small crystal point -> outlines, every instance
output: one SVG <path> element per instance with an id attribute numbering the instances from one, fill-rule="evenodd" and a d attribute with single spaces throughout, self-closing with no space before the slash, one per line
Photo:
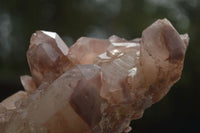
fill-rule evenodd
<path id="1" fill-rule="evenodd" d="M 36 86 L 34 81 L 31 76 L 25 75 L 24 76 L 20 76 L 20 79 L 23 86 L 26 91 L 26 92 L 31 93 L 32 93 L 36 90 Z"/>
<path id="2" fill-rule="evenodd" d="M 113 42 L 126 42 L 127 40 L 123 38 L 121 38 L 116 35 L 111 35 L 113 36 L 110 36 L 108 40 L 112 43 Z"/>

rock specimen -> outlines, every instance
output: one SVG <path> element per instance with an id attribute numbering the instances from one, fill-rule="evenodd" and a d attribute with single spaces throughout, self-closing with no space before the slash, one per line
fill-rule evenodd
<path id="1" fill-rule="evenodd" d="M 145 109 L 161 99 L 166 95 L 172 85 L 180 78 L 186 49 L 189 42 L 189 38 L 187 34 L 181 35 L 177 32 L 167 19 L 157 21 L 143 31 L 141 39 L 127 40 L 116 36 L 112 36 L 107 40 L 105 40 L 82 37 L 69 49 L 56 33 L 43 31 L 38 31 L 32 35 L 30 45 L 27 54 L 28 61 L 31 71 L 32 76 L 22 76 L 21 81 L 26 91 L 17 93 L 0 103 L 0 132 L 3 133 L 117 133 L 128 132 L 132 129 L 128 126 L 132 120 L 141 118 Z"/>

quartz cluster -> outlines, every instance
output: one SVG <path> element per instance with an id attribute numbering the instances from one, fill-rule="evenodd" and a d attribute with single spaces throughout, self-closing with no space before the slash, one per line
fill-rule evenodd
<path id="1" fill-rule="evenodd" d="M 164 97 L 167 93 L 172 85 L 180 78 L 187 46 L 189 42 L 188 34 L 180 35 L 166 18 L 162 20 L 158 20 L 144 30 L 141 38 L 131 40 L 127 40 L 114 35 L 107 40 L 82 37 L 72 46 L 68 48 L 61 38 L 54 32 L 38 31 L 32 35 L 29 48 L 27 52 L 27 57 L 32 76 L 21 76 L 21 81 L 25 90 L 14 94 L 0 103 L 0 132 L 3 133 L 118 133 L 129 132 L 131 129 L 129 125 L 131 121 L 142 117 L 144 110 Z"/>

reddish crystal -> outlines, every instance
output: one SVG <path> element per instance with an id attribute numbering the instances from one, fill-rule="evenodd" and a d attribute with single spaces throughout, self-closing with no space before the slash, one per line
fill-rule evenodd
<path id="1" fill-rule="evenodd" d="M 29 65 L 33 79 L 35 82 L 37 87 L 43 83 L 44 82 L 51 83 L 69 68 L 70 68 L 71 64 L 67 57 L 68 52 L 68 48 L 67 46 L 57 34 L 53 32 L 42 31 L 38 31 L 32 35 L 30 44 L 29 49 L 27 52 L 27 57 Z"/>
<path id="2" fill-rule="evenodd" d="M 129 41 L 114 35 L 107 40 L 97 39 L 82 37 L 69 49 L 56 33 L 43 31 L 38 31 L 31 36 L 31 43 L 27 55 L 28 60 L 31 71 L 32 77 L 28 76 L 22 76 L 21 81 L 26 91 L 24 96 L 15 94 L 1 103 L 0 104 L 0 132 L 5 133 L 15 132 L 30 133 L 53 133 L 57 132 L 62 133 L 114 133 L 129 132 L 131 129 L 129 125 L 131 121 L 142 117 L 144 110 L 165 96 L 173 84 L 180 78 L 183 67 L 184 58 L 187 46 L 189 42 L 188 34 L 180 35 L 166 18 L 162 20 L 158 20 L 143 31 L 142 38 L 137 38 Z"/>

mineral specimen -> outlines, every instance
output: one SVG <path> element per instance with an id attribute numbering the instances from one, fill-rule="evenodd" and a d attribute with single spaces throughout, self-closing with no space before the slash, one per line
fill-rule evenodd
<path id="1" fill-rule="evenodd" d="M 138 38 L 133 40 L 127 40 L 114 35 L 107 40 L 105 40 L 82 37 L 69 49 L 56 33 L 43 31 L 38 31 L 32 35 L 30 45 L 27 54 L 28 61 L 31 71 L 32 76 L 21 76 L 21 81 L 26 91 L 21 91 L 6 99 L 0 105 L 0 132 L 3 133 L 116 133 L 129 132 L 131 129 L 129 125 L 131 121 L 142 117 L 144 110 L 164 97 L 167 93 L 172 85 L 180 78 L 186 49 L 189 42 L 189 38 L 187 34 L 181 35 L 177 32 L 167 19 L 157 21 L 143 31 L 142 38 Z"/>

